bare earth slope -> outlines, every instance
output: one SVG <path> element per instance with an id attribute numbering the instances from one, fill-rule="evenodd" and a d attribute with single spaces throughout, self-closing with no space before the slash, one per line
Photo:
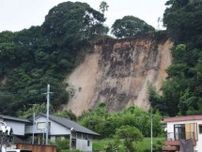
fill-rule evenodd
<path id="1" fill-rule="evenodd" d="M 151 37 L 140 37 L 135 39 L 113 40 L 109 40 L 99 44 L 95 45 L 93 53 L 86 55 L 84 62 L 80 64 L 66 80 L 71 85 L 66 90 L 72 90 L 72 97 L 69 102 L 64 108 L 65 109 L 72 110 L 76 115 L 80 115 L 84 112 L 102 102 L 106 103 L 109 111 L 118 111 L 126 107 L 134 105 L 138 106 L 146 110 L 149 108 L 148 93 L 148 85 L 153 85 L 159 90 L 167 75 L 166 72 L 167 67 L 171 64 L 172 57 L 171 56 L 171 49 L 173 45 L 170 39 L 159 41 Z"/>

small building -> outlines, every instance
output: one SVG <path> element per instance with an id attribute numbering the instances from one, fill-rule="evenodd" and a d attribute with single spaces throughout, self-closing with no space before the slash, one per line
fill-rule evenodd
<path id="1" fill-rule="evenodd" d="M 164 146 L 163 147 L 163 151 L 168 152 L 176 152 L 180 150 L 180 148 L 183 148 L 181 143 L 183 142 L 190 141 L 193 148 L 192 148 L 194 152 L 202 152 L 202 115 L 191 115 L 187 116 L 183 116 L 166 118 L 165 117 L 164 121 L 166 124 L 165 130 L 167 135 L 167 141 L 166 141 Z M 186 146 L 190 145 L 187 143 L 188 144 L 184 146 Z"/>
<path id="2" fill-rule="evenodd" d="M 8 126 L 12 128 L 13 134 L 13 140 L 15 143 L 20 142 L 22 142 L 24 140 L 25 134 L 25 126 L 30 123 L 30 121 L 26 119 L 16 118 L 18 117 L 13 117 L 5 115 L 0 115 L 0 121 L 5 122 Z"/>
<path id="3" fill-rule="evenodd" d="M 98 136 L 99 134 L 84 127 L 75 122 L 70 120 L 66 118 L 50 115 L 49 120 L 49 141 L 53 142 L 57 139 L 67 139 L 68 142 L 66 143 L 70 145 L 71 149 L 77 149 L 86 152 L 92 152 L 92 140 L 93 136 Z M 36 116 L 34 124 L 28 125 L 26 127 L 25 133 L 26 135 L 31 137 L 32 136 L 34 131 L 34 140 L 36 144 L 42 144 L 45 142 L 46 124 L 46 115 L 44 114 L 40 114 Z"/>

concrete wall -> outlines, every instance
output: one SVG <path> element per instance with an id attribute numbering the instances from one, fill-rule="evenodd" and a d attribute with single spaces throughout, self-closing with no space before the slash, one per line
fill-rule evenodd
<path id="1" fill-rule="evenodd" d="M 194 150 L 198 152 L 202 152 L 202 134 L 199 133 L 199 125 L 202 125 L 202 120 L 194 120 L 192 121 L 185 121 L 173 122 L 169 122 L 168 121 L 167 126 L 166 130 L 167 128 L 167 133 L 171 133 L 172 134 L 168 134 L 168 139 L 173 139 L 174 141 L 174 125 L 177 124 L 182 124 L 195 123 L 196 125 L 196 129 L 198 140 L 196 142 L 196 147 L 195 145 Z"/>

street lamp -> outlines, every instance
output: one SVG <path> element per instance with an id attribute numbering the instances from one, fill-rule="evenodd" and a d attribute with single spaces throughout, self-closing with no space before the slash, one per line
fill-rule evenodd
<path id="1" fill-rule="evenodd" d="M 150 127 L 151 131 L 150 129 L 151 137 L 151 152 L 153 152 L 153 122 L 152 109 L 151 109 L 150 113 L 150 117 L 151 121 Z"/>

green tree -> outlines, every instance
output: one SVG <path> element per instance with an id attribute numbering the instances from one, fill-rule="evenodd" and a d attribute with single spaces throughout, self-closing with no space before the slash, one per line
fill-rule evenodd
<path id="1" fill-rule="evenodd" d="M 55 115 L 63 117 L 68 118 L 71 120 L 76 121 L 77 119 L 76 115 L 70 110 L 68 111 L 64 110 L 66 111 L 59 111 L 55 113 Z"/>
<path id="2" fill-rule="evenodd" d="M 200 73 L 201 65 L 200 60 L 202 56 L 202 38 L 200 33 L 202 32 L 202 21 L 201 23 L 202 8 L 201 1 L 177 0 L 168 0 L 166 4 L 168 6 L 165 11 L 164 16 L 164 24 L 167 28 L 168 33 L 175 43 L 172 51 L 173 59 L 173 63 L 167 70 L 168 74 L 168 78 L 163 85 L 162 90 L 162 94 L 161 96 L 154 92 L 155 91 L 150 91 L 150 97 L 152 105 L 162 113 L 166 115 L 174 116 L 179 114 L 181 115 L 201 113 L 202 101 L 201 85 Z"/>
<path id="3" fill-rule="evenodd" d="M 118 138 L 120 141 L 122 138 L 125 147 L 127 151 L 128 152 L 134 152 L 136 151 L 134 145 L 135 142 L 140 141 L 143 139 L 143 136 L 141 132 L 136 128 L 132 126 L 124 126 L 120 127 L 119 129 L 117 129 L 115 134 L 116 138 Z"/>
<path id="4" fill-rule="evenodd" d="M 105 20 L 104 15 L 98 11 L 95 10 L 85 3 L 75 2 L 77 3 L 69 2 L 65 2 L 51 9 L 45 19 L 45 22 L 40 26 L 33 27 L 14 33 L 8 31 L 0 33 L 0 80 L 5 79 L 5 82 L 2 86 L 0 83 L 0 91 L 3 95 L 9 93 L 14 95 L 5 109 L 4 104 L 6 101 L 1 100 L 0 107 L 4 108 L 3 113 L 15 115 L 21 110 L 30 108 L 29 104 L 39 104 L 44 102 L 45 98 L 43 94 L 46 90 L 46 86 L 49 82 L 51 86 L 51 91 L 55 93 L 51 95 L 51 101 L 54 108 L 56 109 L 60 108 L 60 106 L 68 101 L 69 95 L 65 89 L 68 84 L 63 81 L 67 73 L 71 72 L 80 61 L 86 52 L 87 48 L 91 46 L 92 42 L 96 41 L 96 37 L 104 35 L 108 29 L 103 24 Z M 16 109 L 16 111 L 6 110 L 7 109 Z"/>
<path id="5" fill-rule="evenodd" d="M 109 6 L 106 1 L 102 1 L 99 6 L 100 11 L 101 11 L 104 15 L 105 11 L 108 11 Z"/>
<path id="6" fill-rule="evenodd" d="M 113 137 L 117 128 L 128 125 L 129 126 L 134 126 L 140 130 L 143 134 L 144 136 L 149 137 L 150 135 L 150 124 L 151 122 L 149 113 L 145 112 L 140 109 L 136 107 L 131 107 L 120 112 L 116 113 L 108 113 L 105 106 L 101 105 L 97 107 L 96 108 L 96 109 L 84 114 L 83 116 L 79 118 L 81 124 L 97 132 L 101 135 L 102 138 Z M 161 116 L 157 113 L 156 112 L 153 116 L 154 126 L 154 131 L 153 129 L 154 136 L 159 136 L 162 132 L 160 121 L 161 120 Z"/>
<path id="7" fill-rule="evenodd" d="M 166 3 L 169 7 L 165 10 L 164 17 L 164 24 L 167 28 L 167 29 L 171 36 L 178 43 L 185 43 L 185 42 L 193 46 L 202 47 L 201 43 L 202 37 L 200 33 L 202 30 L 202 23 L 201 19 L 202 9 L 201 1 L 177 0 L 170 0 Z"/>
<path id="8" fill-rule="evenodd" d="M 32 104 L 34 105 L 29 105 L 31 106 L 27 109 L 25 106 L 22 111 L 18 111 L 18 115 L 21 117 L 26 118 L 32 117 L 35 112 L 35 115 L 37 115 L 41 113 L 46 113 L 46 104 Z M 52 112 L 52 107 L 51 110 Z"/>
<path id="9" fill-rule="evenodd" d="M 50 10 L 48 15 L 46 17 L 45 21 L 42 26 L 42 31 L 47 34 L 48 34 L 51 39 L 53 39 L 56 43 L 60 45 L 66 43 L 66 44 L 75 46 L 76 45 L 83 42 L 87 40 L 89 40 L 95 37 L 106 33 L 107 32 L 107 28 L 103 26 L 103 22 L 105 21 L 104 15 L 101 13 L 91 8 L 88 4 L 79 2 L 64 2 L 55 7 Z"/>
<path id="10" fill-rule="evenodd" d="M 116 36 L 118 38 L 133 37 L 137 35 L 138 34 L 144 34 L 152 32 L 154 32 L 154 28 L 142 20 L 136 17 L 132 16 L 126 16 L 121 19 L 116 20 L 112 26 L 112 34 Z"/>

